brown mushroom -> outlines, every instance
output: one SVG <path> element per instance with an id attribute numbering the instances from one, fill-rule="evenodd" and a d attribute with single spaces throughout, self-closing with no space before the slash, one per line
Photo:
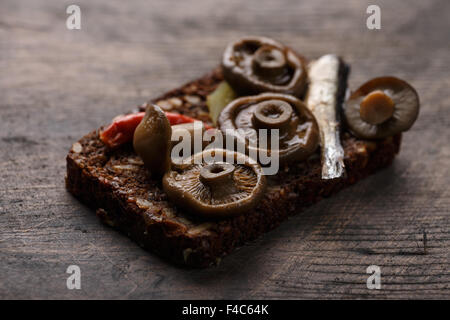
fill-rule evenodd
<path id="1" fill-rule="evenodd" d="M 240 153 L 221 149 L 209 149 L 194 155 L 181 164 L 172 166 L 172 170 L 166 173 L 163 178 L 163 188 L 171 201 L 194 214 L 210 218 L 225 218 L 245 213 L 254 208 L 261 198 L 265 189 L 266 181 L 260 165 L 248 157 Z M 207 159 L 218 159 L 221 161 L 207 161 Z M 226 159 L 233 159 L 226 163 Z"/>
<path id="2" fill-rule="evenodd" d="M 380 77 L 370 80 L 364 84 L 350 96 L 344 105 L 344 112 L 347 124 L 352 133 L 359 138 L 368 139 L 382 139 L 410 129 L 418 116 L 420 103 L 418 95 L 415 89 L 405 81 L 394 77 Z"/>
<path id="3" fill-rule="evenodd" d="M 279 129 L 279 149 L 275 150 L 268 145 L 268 150 L 263 150 L 272 156 L 277 154 L 281 163 L 304 160 L 316 150 L 319 140 L 319 132 L 317 123 L 314 116 L 306 107 L 302 101 L 290 95 L 273 93 L 264 93 L 259 95 L 244 97 L 234 100 L 223 109 L 219 117 L 218 122 L 220 130 L 225 132 L 230 129 L 234 137 L 240 142 L 246 145 L 247 150 L 252 151 L 259 151 L 260 147 L 259 140 L 260 129 Z"/>
<path id="4" fill-rule="evenodd" d="M 234 90 L 244 95 L 266 92 L 285 93 L 300 96 L 302 95 L 306 85 L 306 71 L 304 63 L 304 59 L 289 48 L 269 38 L 261 37 L 248 37 L 229 44 L 226 48 L 223 56 L 222 67 L 224 77 Z"/>
<path id="5" fill-rule="evenodd" d="M 158 178 L 162 176 L 170 167 L 171 132 L 172 132 L 170 124 L 167 118 L 161 108 L 155 105 L 149 104 L 146 109 L 146 112 L 144 117 L 137 127 L 134 133 L 133 142 L 134 149 L 141 158 L 153 177 Z"/>

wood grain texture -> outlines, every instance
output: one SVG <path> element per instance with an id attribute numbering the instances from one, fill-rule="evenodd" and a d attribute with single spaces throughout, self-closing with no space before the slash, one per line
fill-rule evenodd
<path id="1" fill-rule="evenodd" d="M 72 32 L 65 27 L 67 1 L 29 1 L 3 0 L 0 4 L 0 283 L 0 298 L 145 298 L 149 299 L 168 298 L 383 298 L 450 298 L 450 193 L 449 189 L 450 145 L 449 87 L 450 83 L 449 21 L 450 2 L 445 0 L 415 1 L 375 1 L 382 10 L 382 30 L 372 32 L 366 28 L 366 7 L 374 1 L 272 1 L 152 1 L 76 1 L 82 11 L 82 30 Z M 311 58 L 331 52 L 341 55 L 352 65 L 351 88 L 376 75 L 392 75 L 407 79 L 417 88 L 422 102 L 421 115 L 412 130 L 404 135 L 401 152 L 391 167 L 294 217 L 274 231 L 234 252 L 217 267 L 204 270 L 192 270 L 175 267 L 144 251 L 127 238 L 99 223 L 94 214 L 66 192 L 64 187 L 65 155 L 74 141 L 126 110 L 204 73 L 216 66 L 226 42 L 246 34 L 266 35 L 282 41 Z M 82 290 L 66 289 L 66 268 L 73 264 L 81 266 Z M 368 290 L 366 268 L 373 264 L 381 266 L 382 290 Z"/>

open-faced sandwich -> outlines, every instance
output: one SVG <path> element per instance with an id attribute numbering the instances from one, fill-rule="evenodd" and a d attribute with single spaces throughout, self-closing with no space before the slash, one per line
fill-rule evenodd
<path id="1" fill-rule="evenodd" d="M 402 132 L 410 128 L 418 116 L 419 100 L 417 93 L 407 82 L 394 77 L 381 77 L 370 80 L 346 97 L 349 66 L 339 57 L 329 54 L 309 62 L 295 51 L 272 39 L 261 37 L 246 37 L 226 46 L 220 67 L 203 77 L 171 91 L 141 106 L 137 110 L 117 117 L 108 125 L 90 133 L 74 144 L 67 157 L 67 189 L 80 200 L 96 210 L 97 216 L 105 223 L 125 233 L 143 247 L 177 263 L 201 267 L 216 264 L 236 247 L 274 228 L 289 216 L 390 164 L 399 151 Z"/>

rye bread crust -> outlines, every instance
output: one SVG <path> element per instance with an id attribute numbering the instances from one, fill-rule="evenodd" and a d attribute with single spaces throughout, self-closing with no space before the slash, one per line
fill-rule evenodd
<path id="1" fill-rule="evenodd" d="M 87 135 L 73 145 L 67 157 L 67 171 L 66 184 L 67 190 L 84 203 L 95 210 L 98 217 L 105 223 L 123 232 L 143 247 L 178 264 L 196 267 L 205 267 L 216 264 L 227 254 L 237 247 L 275 228 L 284 220 L 323 198 L 327 197 L 390 164 L 399 151 L 402 134 L 379 141 L 367 141 L 358 139 L 344 131 L 341 136 L 345 154 L 346 175 L 343 179 L 329 180 L 322 180 L 319 152 L 304 162 L 281 168 L 277 175 L 268 177 L 268 186 L 265 196 L 255 210 L 244 215 L 220 221 L 209 221 L 190 215 L 169 202 L 161 187 L 161 181 L 151 180 L 142 162 L 129 144 L 115 150 L 109 149 L 100 141 L 97 130 Z M 201 78 L 152 100 L 167 109 L 197 118 L 211 124 L 206 104 L 206 96 L 213 91 L 223 79 L 220 70 L 217 69 Z"/>

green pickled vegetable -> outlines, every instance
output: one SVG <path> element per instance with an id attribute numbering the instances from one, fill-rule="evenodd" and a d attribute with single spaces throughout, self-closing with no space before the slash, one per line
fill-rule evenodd
<path id="1" fill-rule="evenodd" d="M 222 81 L 219 85 L 214 92 L 207 96 L 207 100 L 206 102 L 209 110 L 210 116 L 214 124 L 216 124 L 216 122 L 222 109 L 230 102 L 236 98 L 236 94 L 229 84 L 226 81 Z"/>

